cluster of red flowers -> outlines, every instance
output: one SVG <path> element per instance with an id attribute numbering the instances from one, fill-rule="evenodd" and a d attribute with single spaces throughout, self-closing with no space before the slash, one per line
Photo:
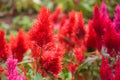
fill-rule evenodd
<path id="1" fill-rule="evenodd" d="M 104 80 L 120 80 L 120 69 L 120 57 L 118 56 L 120 49 L 120 32 L 119 28 L 120 24 L 120 6 L 116 7 L 115 17 L 113 21 L 110 19 L 108 13 L 107 8 L 104 2 L 103 2 L 100 8 L 96 5 L 95 4 L 93 18 L 90 20 L 87 26 L 85 26 L 84 21 L 84 19 L 82 15 L 82 12 L 77 12 L 73 11 L 69 12 L 68 18 L 62 11 L 58 6 L 55 11 L 56 12 L 50 13 L 50 12 L 47 8 L 43 7 L 41 9 L 39 14 L 38 14 L 36 22 L 34 23 L 32 27 L 28 32 L 26 35 L 23 30 L 19 30 L 18 34 L 16 38 L 13 36 L 10 37 L 10 43 L 7 43 L 5 39 L 5 35 L 3 30 L 0 30 L 0 62 L 8 60 L 7 61 L 8 70 L 9 69 L 13 70 L 14 67 L 16 72 L 13 74 L 18 75 L 17 68 L 16 70 L 17 63 L 16 59 L 20 62 L 22 61 L 27 50 L 30 49 L 31 51 L 30 57 L 31 56 L 34 60 L 33 64 L 35 62 L 36 62 L 37 68 L 35 68 L 38 72 L 51 74 L 56 77 L 62 71 L 62 67 L 65 66 L 62 61 L 64 56 L 66 53 L 71 54 L 71 57 L 69 58 L 70 64 L 67 65 L 67 67 L 71 72 L 73 76 L 77 66 L 78 66 L 84 61 L 85 57 L 84 52 L 91 52 L 96 50 L 100 52 L 102 56 L 102 60 L 100 70 L 101 79 Z M 109 56 L 114 58 L 116 62 L 117 63 L 111 63 L 109 58 L 104 55 L 104 53 L 110 54 L 109 55 Z M 10 75 L 11 71 L 7 73 L 9 74 L 8 78 L 13 77 L 17 78 L 13 75 Z M 106 48 L 106 52 L 101 52 L 102 48 Z M 54 30 L 58 29 L 58 33 L 54 33 Z M 12 58 L 6 59 L 10 56 L 14 56 Z M 13 79 L 8 79 L 11 80 Z"/>

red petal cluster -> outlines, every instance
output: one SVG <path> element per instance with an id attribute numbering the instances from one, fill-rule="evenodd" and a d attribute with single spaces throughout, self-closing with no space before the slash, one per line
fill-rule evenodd
<path id="1" fill-rule="evenodd" d="M 96 33 L 98 37 L 98 38 L 102 38 L 102 37 L 104 34 L 105 29 L 104 22 L 104 18 L 102 18 L 98 7 L 97 4 L 94 8 L 94 16 L 92 22 L 93 20 L 92 25 L 93 26 Z"/>
<path id="2" fill-rule="evenodd" d="M 115 80 L 120 80 L 120 57 L 118 57 L 117 63 L 115 67 Z"/>
<path id="3" fill-rule="evenodd" d="M 63 17 L 64 24 L 61 25 L 58 36 L 59 38 L 60 43 L 61 41 L 62 46 L 64 46 L 68 52 L 71 48 L 74 48 L 75 44 L 77 46 L 81 46 L 81 45 L 83 42 L 85 37 L 86 31 L 85 32 L 84 22 L 82 14 L 82 12 L 80 12 L 76 13 L 75 11 L 71 11 L 69 14 L 69 17 L 67 21 L 65 16 L 65 20 Z"/>
<path id="4" fill-rule="evenodd" d="M 81 63 L 84 59 L 84 53 L 85 47 L 80 47 L 82 48 L 75 48 L 74 50 L 74 54 L 78 62 Z"/>
<path id="5" fill-rule="evenodd" d="M 108 53 L 112 56 L 115 56 L 118 52 L 119 50 L 120 52 L 120 34 L 116 33 L 116 31 L 112 28 L 114 27 L 110 26 L 106 28 L 108 29 L 107 30 L 104 36 L 104 42 L 103 40 L 104 45 L 107 49 Z M 111 25 L 110 23 L 109 25 Z"/>
<path id="6" fill-rule="evenodd" d="M 69 72 L 70 70 L 73 75 L 75 71 L 77 67 L 77 65 L 76 64 L 72 64 L 72 63 L 68 66 Z"/>
<path id="7" fill-rule="evenodd" d="M 43 69 L 48 72 L 52 73 L 52 74 L 56 75 L 61 71 L 62 67 L 62 63 L 61 62 L 63 54 L 62 53 L 60 49 L 58 47 L 57 49 L 48 51 L 43 51 L 40 61 L 40 64 L 42 68 Z"/>
<path id="8" fill-rule="evenodd" d="M 57 7 L 54 12 L 50 15 L 50 19 L 55 25 L 58 21 L 59 22 L 60 13 L 62 12 L 61 8 L 59 7 Z"/>
<path id="9" fill-rule="evenodd" d="M 18 59 L 19 62 L 22 61 L 24 54 L 27 50 L 28 48 L 27 43 L 27 39 L 24 32 L 22 31 L 24 30 L 19 30 L 17 37 L 15 38 L 11 36 L 11 39 L 10 44 L 13 55 L 14 58 Z"/>
<path id="10" fill-rule="evenodd" d="M 112 76 L 112 72 L 110 68 L 108 58 L 106 57 L 102 57 L 101 67 L 100 68 L 100 72 L 101 80 L 111 80 Z"/>
<path id="11" fill-rule="evenodd" d="M 82 12 L 79 12 L 77 13 L 76 22 L 73 28 L 73 33 L 72 31 L 73 35 L 73 39 L 74 43 L 80 46 L 81 45 L 83 40 L 84 40 L 86 33 L 84 25 L 84 20 L 83 19 Z"/>
<path id="12" fill-rule="evenodd" d="M 94 10 L 94 16 L 91 22 L 91 24 L 93 27 L 97 37 L 96 40 L 97 38 L 97 45 L 98 43 L 97 47 L 99 51 L 100 50 L 102 46 L 103 41 L 103 37 L 107 29 L 105 28 L 109 26 L 108 23 L 110 24 L 111 22 L 109 18 L 107 17 L 105 17 L 103 16 L 107 15 L 107 10 L 104 3 L 103 4 L 101 7 L 101 12 L 99 9 L 97 5 L 95 5 Z"/>
<path id="13" fill-rule="evenodd" d="M 72 36 L 73 28 L 75 24 L 76 20 L 75 13 L 75 11 L 71 11 L 69 14 L 69 18 L 67 22 L 65 23 L 63 27 L 62 26 L 59 32 L 59 37 L 58 35 L 59 39 L 59 40 L 64 47 L 68 50 L 69 50 L 74 47 L 74 42 L 71 40 Z"/>
<path id="14" fill-rule="evenodd" d="M 44 7 L 42 7 L 40 12 L 37 18 L 37 21 L 36 22 L 30 30 L 28 34 L 29 34 L 29 37 L 30 41 L 34 42 L 36 44 L 40 47 L 42 47 L 53 40 L 53 36 L 50 25 L 49 16 L 50 14 L 48 9 Z"/>
<path id="15" fill-rule="evenodd" d="M 8 58 L 9 54 L 9 48 L 7 43 L 5 39 L 5 34 L 3 30 L 0 30 L 0 62 L 6 60 Z"/>
<path id="16" fill-rule="evenodd" d="M 92 25 L 92 22 L 90 20 L 89 22 L 87 30 L 87 33 L 85 42 L 86 46 L 88 49 L 91 48 L 97 48 L 98 43 L 97 40 L 97 36 Z"/>

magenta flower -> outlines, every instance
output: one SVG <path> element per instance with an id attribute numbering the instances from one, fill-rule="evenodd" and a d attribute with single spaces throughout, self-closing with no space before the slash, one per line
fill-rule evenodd
<path id="1" fill-rule="evenodd" d="M 118 33 L 119 31 L 120 33 L 120 6 L 118 5 L 115 10 L 116 12 L 114 16 L 115 17 L 114 20 L 113 25 L 114 23 L 115 29 Z"/>
<path id="2" fill-rule="evenodd" d="M 19 76 L 17 69 L 17 59 L 13 59 L 13 56 L 10 56 L 7 61 L 6 63 L 7 65 L 7 71 L 8 69 L 7 74 L 7 80 L 24 80 L 22 76 Z"/>
<path id="3" fill-rule="evenodd" d="M 105 3 L 103 1 L 102 4 L 100 8 L 100 12 L 102 17 L 109 18 L 107 7 Z"/>

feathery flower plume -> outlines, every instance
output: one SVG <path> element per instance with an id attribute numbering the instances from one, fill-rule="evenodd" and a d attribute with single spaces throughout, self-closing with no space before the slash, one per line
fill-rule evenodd
<path id="1" fill-rule="evenodd" d="M 98 42 L 97 44 L 98 40 L 97 42 L 97 36 L 92 25 L 92 21 L 89 21 L 87 29 L 86 39 L 85 40 L 85 44 L 88 50 L 94 48 L 92 49 L 97 48 Z"/>
<path id="2" fill-rule="evenodd" d="M 60 7 L 56 7 L 55 11 L 50 15 L 50 17 L 51 21 L 55 24 L 59 22 L 60 15 L 62 11 Z"/>
<path id="3" fill-rule="evenodd" d="M 9 55 L 9 48 L 7 43 L 5 39 L 5 35 L 4 30 L 0 30 L 0 62 L 3 61 L 5 61 Z"/>
<path id="4" fill-rule="evenodd" d="M 62 27 L 61 28 L 59 32 L 59 37 L 58 35 L 59 39 L 59 40 L 66 50 L 68 51 L 72 48 L 74 47 L 74 42 L 72 40 L 73 27 L 74 27 L 76 21 L 75 12 L 76 11 L 71 11 L 69 14 L 69 18 L 65 25 Z"/>
<path id="5" fill-rule="evenodd" d="M 100 13 L 100 11 L 97 5 L 95 5 L 94 10 L 94 16 L 92 20 L 92 24 L 90 25 L 92 25 L 97 36 L 97 44 L 98 42 L 97 46 L 98 50 L 102 50 L 101 49 L 103 42 L 103 37 L 107 29 L 105 28 L 108 27 L 111 22 L 109 19 L 110 18 L 106 18 L 102 16 L 106 14 L 104 14 Z"/>
<path id="6" fill-rule="evenodd" d="M 110 23 L 107 28 L 107 30 L 104 36 L 103 45 L 107 48 L 107 52 L 111 55 L 109 56 L 115 56 L 117 53 L 118 55 L 118 53 L 120 50 L 120 34 L 117 34 L 113 27 L 112 27 Z"/>
<path id="7" fill-rule="evenodd" d="M 82 12 L 78 12 L 76 18 L 76 23 L 74 27 L 73 28 L 73 35 L 72 40 L 73 38 L 74 43 L 80 46 L 82 43 L 85 37 L 86 33 L 84 25 L 84 20 L 83 19 Z"/>
<path id="8" fill-rule="evenodd" d="M 28 49 L 27 46 L 28 48 L 27 44 L 26 40 L 27 41 L 24 31 L 23 33 L 23 30 L 19 30 L 17 37 L 18 38 L 15 38 L 11 36 L 11 40 L 10 45 L 11 43 L 11 49 L 13 53 L 13 57 L 17 59 L 18 59 L 19 62 L 22 61 L 24 54 L 27 50 Z"/>
<path id="9" fill-rule="evenodd" d="M 45 51 L 44 50 L 40 60 L 40 65 L 42 68 L 43 69 L 48 72 L 49 72 L 54 75 L 56 75 L 61 71 L 62 67 L 62 62 L 61 64 L 62 56 L 63 56 L 62 52 L 60 48 L 56 48 L 55 50 Z"/>
<path id="10" fill-rule="evenodd" d="M 52 41 L 53 41 L 53 37 L 52 30 L 51 30 L 49 18 L 50 14 L 48 9 L 44 7 L 42 7 L 40 12 L 37 18 L 37 21 L 36 22 L 32 27 L 29 32 L 28 31 L 30 41 L 31 41 L 38 45 L 38 46 L 42 48 L 42 47 Z"/>

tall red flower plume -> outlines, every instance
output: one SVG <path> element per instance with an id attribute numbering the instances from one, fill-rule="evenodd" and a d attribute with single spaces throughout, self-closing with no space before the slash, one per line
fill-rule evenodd
<path id="1" fill-rule="evenodd" d="M 110 19 L 103 16 L 104 15 L 106 15 L 101 13 L 100 12 L 100 11 L 97 5 L 95 5 L 94 10 L 94 17 L 93 17 L 91 25 L 92 25 L 94 29 L 97 36 L 98 46 L 97 46 L 99 51 L 100 50 L 101 50 L 102 45 L 103 41 L 103 37 L 105 33 L 105 32 L 107 29 L 105 28 L 109 25 L 106 23 L 111 23 Z"/>
<path id="2" fill-rule="evenodd" d="M 3 30 L 0 30 L 0 61 L 3 61 L 7 59 L 9 55 L 9 48 L 7 43 L 5 39 L 5 34 Z"/>
<path id="3" fill-rule="evenodd" d="M 40 64 L 42 68 L 43 69 L 48 72 L 49 72 L 54 75 L 56 75 L 61 71 L 62 67 L 62 62 L 61 64 L 62 56 L 63 56 L 62 52 L 60 48 L 55 48 L 57 49 L 53 49 L 49 51 L 50 50 L 46 51 L 48 50 L 44 51 L 43 52 L 40 60 Z"/>
<path id="4" fill-rule="evenodd" d="M 27 50 L 28 49 L 27 42 L 26 43 L 27 39 L 24 32 L 22 31 L 24 30 L 19 30 L 18 34 L 16 38 L 12 37 L 11 38 L 10 45 L 11 43 L 11 48 L 13 55 L 14 58 L 18 59 L 19 62 L 22 61 L 24 54 Z"/>
<path id="5" fill-rule="evenodd" d="M 103 43 L 105 47 L 106 47 L 108 52 L 111 56 L 115 56 L 120 50 L 120 34 L 117 34 L 113 27 L 112 27 L 110 23 L 109 25 L 106 32 L 104 36 L 104 40 Z"/>
<path id="6" fill-rule="evenodd" d="M 76 11 L 71 11 L 69 14 L 69 18 L 65 25 L 60 29 L 59 34 L 59 40 L 64 47 L 68 50 L 70 50 L 73 46 L 74 48 L 74 42 L 72 40 L 73 27 L 74 27 L 76 21 L 75 12 Z"/>
<path id="7" fill-rule="evenodd" d="M 78 12 L 76 19 L 77 17 L 76 22 L 76 23 L 74 27 L 73 28 L 73 40 L 75 43 L 76 44 L 80 46 L 85 37 L 86 33 L 84 25 L 84 20 L 83 19 L 82 12 Z"/>
<path id="8" fill-rule="evenodd" d="M 112 72 L 110 68 L 108 58 L 106 57 L 102 57 L 101 67 L 100 68 L 100 72 L 101 80 L 111 80 L 112 76 Z"/>
<path id="9" fill-rule="evenodd" d="M 104 31 L 105 25 L 104 27 L 103 20 L 105 19 L 101 18 L 101 17 L 99 9 L 97 5 L 94 7 L 94 15 L 93 20 L 93 24 L 92 24 L 96 33 L 99 38 L 103 38 L 102 37 L 104 33 Z"/>
<path id="10" fill-rule="evenodd" d="M 55 25 L 58 21 L 59 22 L 60 15 L 62 11 L 60 7 L 56 7 L 55 11 L 50 15 L 51 22 L 52 21 Z"/>
<path id="11" fill-rule="evenodd" d="M 91 48 L 97 48 L 98 43 L 97 42 L 97 36 L 92 25 L 92 23 L 93 22 L 89 21 L 88 25 L 86 38 L 85 42 L 86 46 L 88 49 Z"/>
<path id="12" fill-rule="evenodd" d="M 40 12 L 37 18 L 37 21 L 36 22 L 32 27 L 29 32 L 28 31 L 30 41 L 34 42 L 36 44 L 40 47 L 42 47 L 53 40 L 53 36 L 50 25 L 49 16 L 50 14 L 48 9 L 44 7 L 42 7 Z"/>

